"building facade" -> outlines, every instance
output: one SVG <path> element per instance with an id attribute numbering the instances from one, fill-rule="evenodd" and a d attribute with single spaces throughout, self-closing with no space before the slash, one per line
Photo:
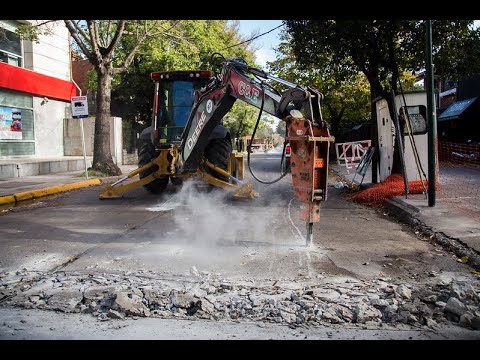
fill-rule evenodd
<path id="1" fill-rule="evenodd" d="M 0 20 L 0 159 L 23 158 L 55 157 L 64 156 L 64 119 L 71 117 L 70 98 L 76 95 L 76 88 L 71 76 L 70 35 L 63 22 L 59 21 L 47 25 L 49 29 L 49 35 L 40 35 L 38 41 L 31 41 L 23 40 L 14 32 L 20 24 L 29 24 L 27 21 Z"/>

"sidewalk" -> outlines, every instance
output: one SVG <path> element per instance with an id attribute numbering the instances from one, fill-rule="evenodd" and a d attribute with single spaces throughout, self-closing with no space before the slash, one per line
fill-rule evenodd
<path id="1" fill-rule="evenodd" d="M 469 256 L 471 262 L 480 264 L 480 224 L 472 214 L 471 206 L 468 212 L 459 204 L 456 206 L 452 206 L 452 199 L 447 200 L 437 197 L 435 207 L 428 207 L 428 201 L 423 194 L 414 194 L 407 197 L 403 196 L 394 197 L 387 202 L 387 208 L 398 218 L 402 221 L 414 226 L 433 238 L 438 243 L 448 247 L 456 253 L 457 257 Z M 348 174 L 346 168 L 331 161 L 330 169 L 346 181 L 351 182 L 355 173 L 355 169 L 350 169 Z M 364 179 L 362 187 L 372 185 L 371 180 L 371 169 L 369 168 Z M 476 209 L 480 212 L 480 197 L 470 198 L 470 203 L 474 204 Z M 355 180 L 356 184 L 361 181 L 361 176 L 357 174 Z"/>
<path id="2" fill-rule="evenodd" d="M 86 186 L 95 185 L 92 181 L 88 182 L 85 176 L 85 172 L 81 170 L 77 170 L 75 171 L 61 172 L 43 175 L 17 177 L 0 179 L 0 200 L 4 197 L 6 204 L 10 204 L 5 197 L 15 194 L 24 193 L 33 191 L 38 192 L 44 189 L 55 187 L 64 186 L 68 189 L 68 187 L 73 186 L 83 187 Z M 123 175 L 125 175 L 138 167 L 135 165 L 119 165 Z M 90 176 L 89 179 L 93 179 Z"/>

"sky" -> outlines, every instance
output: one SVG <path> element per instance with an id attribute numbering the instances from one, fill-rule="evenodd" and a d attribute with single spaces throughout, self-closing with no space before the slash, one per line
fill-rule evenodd
<path id="1" fill-rule="evenodd" d="M 271 61 L 275 59 L 275 53 L 273 49 L 279 45 L 280 41 L 279 37 L 282 27 L 281 27 L 257 39 L 253 40 L 253 43 L 260 49 L 256 51 L 256 59 L 259 65 L 260 65 L 266 69 L 266 62 Z M 251 38 L 252 33 L 256 31 L 259 35 L 274 28 L 281 24 L 282 20 L 240 20 L 240 33 L 247 39 Z M 480 27 L 480 20 L 475 20 L 474 27 Z"/>
<path id="2" fill-rule="evenodd" d="M 253 42 L 259 49 L 255 52 L 257 63 L 266 69 L 266 62 L 271 61 L 275 59 L 275 53 L 273 49 L 281 42 L 279 38 L 282 27 L 281 27 L 257 39 L 253 40 Z M 240 20 L 240 33 L 247 39 L 251 38 L 253 32 L 257 32 L 258 35 L 268 31 L 282 24 L 282 20 Z"/>
<path id="3" fill-rule="evenodd" d="M 255 54 L 257 63 L 266 70 L 266 62 L 271 61 L 275 59 L 275 52 L 273 49 L 279 45 L 280 41 L 280 33 L 283 27 L 281 27 L 273 31 L 252 41 L 256 48 L 258 49 Z M 253 31 L 258 35 L 259 35 L 281 25 L 282 21 L 280 20 L 240 20 L 240 33 L 247 39 L 251 39 Z M 270 126 L 275 130 L 279 119 L 270 116 L 274 123 Z"/>

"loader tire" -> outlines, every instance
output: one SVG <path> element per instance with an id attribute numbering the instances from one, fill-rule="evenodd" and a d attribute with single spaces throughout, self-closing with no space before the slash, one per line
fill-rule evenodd
<path id="1" fill-rule="evenodd" d="M 232 145 L 229 137 L 224 137 L 226 138 L 213 139 L 209 142 L 204 152 L 204 156 L 209 162 L 222 169 L 228 172 L 228 164 L 230 155 L 232 151 Z M 228 182 L 229 178 L 221 175 L 209 168 L 205 166 L 205 170 L 210 174 L 215 177 L 221 180 Z"/>
<path id="2" fill-rule="evenodd" d="M 143 141 L 140 145 L 138 152 L 138 163 L 139 167 L 143 166 L 150 162 L 157 156 L 154 145 L 149 141 Z M 158 194 L 164 191 L 168 184 L 169 177 L 167 176 L 161 179 L 157 179 L 143 186 L 145 189 L 152 193 Z M 140 179 L 144 178 L 157 170 L 158 166 L 154 166 L 139 174 Z"/>

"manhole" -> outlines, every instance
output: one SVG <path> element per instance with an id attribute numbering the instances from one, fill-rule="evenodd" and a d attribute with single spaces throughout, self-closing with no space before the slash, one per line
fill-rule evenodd
<path id="1" fill-rule="evenodd" d="M 41 182 L 32 182 L 18 181 L 15 181 L 7 183 L 2 183 L 0 184 L 0 188 L 12 188 L 28 186 L 33 185 L 41 184 Z"/>

